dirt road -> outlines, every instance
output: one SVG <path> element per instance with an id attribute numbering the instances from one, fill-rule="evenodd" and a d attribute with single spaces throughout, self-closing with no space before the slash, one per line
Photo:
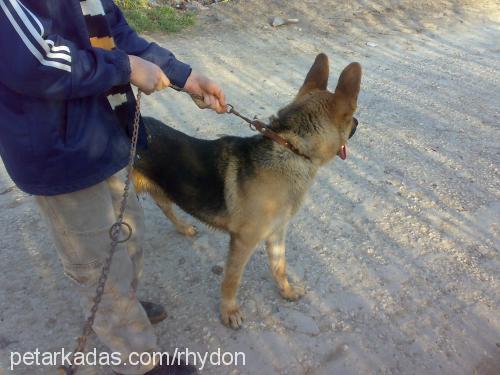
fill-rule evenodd
<path id="1" fill-rule="evenodd" d="M 245 351 L 246 366 L 206 366 L 203 374 L 493 374 L 500 373 L 500 325 L 499 240 L 500 194 L 499 171 L 500 149 L 500 5 L 498 1 L 453 2 L 425 1 L 416 6 L 407 1 L 243 1 L 215 6 L 200 13 L 198 25 L 184 35 L 149 36 L 224 85 L 229 101 L 250 116 L 268 117 L 293 98 L 317 52 L 330 55 L 332 89 L 342 68 L 351 61 L 359 61 L 365 68 L 358 113 L 360 125 L 350 144 L 351 154 L 345 163 L 339 159 L 321 170 L 306 202 L 289 229 L 287 256 L 292 276 L 306 287 L 308 293 L 297 304 L 282 301 L 272 282 L 262 248 L 254 255 L 246 270 L 239 298 L 247 318 L 243 329 L 235 332 L 221 325 L 217 317 L 221 276 L 211 270 L 224 262 L 228 236 L 211 231 L 198 222 L 199 236 L 193 239 L 181 237 L 149 198 L 143 201 L 147 219 L 146 268 L 141 297 L 165 303 L 171 317 L 156 327 L 162 348 L 172 351 L 176 347 L 202 351 Z M 14 188 L 5 171 L 0 169 L 0 374 L 8 371 L 10 351 L 73 349 L 73 339 L 79 334 L 82 317 L 70 280 L 66 280 L 32 198 Z M 203 138 L 214 138 L 221 134 L 246 135 L 252 134 L 238 119 L 197 110 L 185 95 L 166 92 L 145 99 L 144 114 L 156 116 L 184 132 Z M 299 24 L 273 29 L 266 22 L 271 14 L 301 19 Z M 50 374 L 54 369 L 19 366 L 17 374 Z M 107 373 L 104 368 L 86 368 L 84 373 Z M 91 347 L 103 348 L 94 340 Z"/>

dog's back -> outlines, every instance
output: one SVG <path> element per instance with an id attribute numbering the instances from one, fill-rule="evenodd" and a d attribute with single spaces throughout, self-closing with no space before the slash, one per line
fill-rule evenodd
<path id="1" fill-rule="evenodd" d="M 224 188 L 227 169 L 229 164 L 235 161 L 238 166 L 238 178 L 244 179 L 253 173 L 255 160 L 252 156 L 262 137 L 241 138 L 237 137 L 225 137 L 215 140 L 201 140 L 187 135 L 170 127 L 157 119 L 145 117 L 144 121 L 149 140 L 147 149 L 139 151 L 135 166 L 134 181 L 138 192 L 150 192 L 155 189 L 159 189 L 171 200 L 185 211 L 209 224 L 217 226 L 211 219 L 227 215 L 227 211 Z"/>
<path id="2" fill-rule="evenodd" d="M 136 173 L 135 180 L 137 191 L 161 188 L 166 195 L 184 210 L 193 215 L 198 217 L 204 213 L 211 215 L 217 214 L 225 210 L 223 175 L 220 170 L 220 147 L 213 141 L 202 140 L 191 137 L 170 127 L 158 120 L 145 117 L 144 121 L 149 140 L 147 149 L 139 151 L 135 167 Z M 153 184 L 157 186 L 145 186 Z"/>

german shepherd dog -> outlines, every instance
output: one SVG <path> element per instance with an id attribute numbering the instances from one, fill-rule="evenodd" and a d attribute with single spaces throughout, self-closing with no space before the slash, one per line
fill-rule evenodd
<path id="1" fill-rule="evenodd" d="M 149 149 L 139 152 L 133 174 L 133 178 L 137 193 L 149 193 L 180 233 L 191 236 L 196 234 L 195 228 L 177 218 L 172 210 L 172 203 L 212 227 L 226 231 L 230 234 L 230 243 L 221 290 L 220 312 L 222 323 L 233 328 L 239 328 L 242 324 L 243 316 L 237 301 L 237 293 L 245 266 L 257 245 L 264 239 L 269 260 L 269 268 L 282 296 L 288 300 L 296 300 L 303 294 L 303 290 L 290 284 L 286 275 L 285 236 L 287 225 L 299 208 L 319 168 L 337 156 L 344 160 L 347 156 L 347 141 L 355 132 L 358 122 L 353 116 L 356 109 L 362 74 L 360 63 L 350 63 L 341 74 L 335 92 L 328 91 L 329 63 L 326 54 L 319 54 L 316 59 L 295 99 L 271 118 L 269 127 L 295 147 L 299 154 L 259 134 L 251 137 L 239 137 L 227 136 L 214 140 L 203 140 L 194 138 L 171 128 L 159 121 L 151 118 L 144 118 L 149 140 Z"/>

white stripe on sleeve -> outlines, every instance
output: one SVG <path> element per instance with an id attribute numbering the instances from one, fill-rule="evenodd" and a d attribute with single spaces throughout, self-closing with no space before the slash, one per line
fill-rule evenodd
<path id="1" fill-rule="evenodd" d="M 55 61 L 46 60 L 42 54 L 34 46 L 18 24 L 3 0 L 0 0 L 0 6 L 3 10 L 10 22 L 14 29 L 17 33 L 28 49 L 42 65 L 51 67 L 63 70 L 71 73 L 71 66 L 68 64 Z"/>
<path id="2" fill-rule="evenodd" d="M 46 41 L 47 43 L 50 47 L 51 51 L 58 52 L 65 52 L 70 53 L 70 49 L 66 46 L 55 46 L 55 43 L 51 40 L 47 39 Z"/>
<path id="3" fill-rule="evenodd" d="M 70 50 L 67 46 L 61 45 L 63 46 L 55 46 L 55 44 L 52 40 L 46 39 L 47 44 L 50 46 L 50 50 L 54 52 L 66 52 L 70 55 Z M 39 34 L 43 37 L 45 30 L 42 24 L 34 14 L 21 2 L 18 3 L 23 7 L 26 12 L 28 12 L 33 19 L 37 24 L 39 28 L 40 29 Z"/>
<path id="4" fill-rule="evenodd" d="M 47 58 L 52 59 L 59 59 L 64 60 L 71 63 L 71 56 L 63 53 L 54 53 L 50 51 L 50 47 L 45 39 L 43 39 L 41 35 L 36 31 L 33 25 L 29 20 L 24 12 L 20 6 L 18 0 L 8 0 L 13 8 L 17 13 L 21 20 L 38 44 L 42 47 L 45 52 Z"/>

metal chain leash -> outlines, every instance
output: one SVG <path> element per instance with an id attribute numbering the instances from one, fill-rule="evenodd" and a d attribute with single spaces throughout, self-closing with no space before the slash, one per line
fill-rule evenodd
<path id="1" fill-rule="evenodd" d="M 133 132 L 129 157 L 129 162 L 127 168 L 127 172 L 124 189 L 121 202 L 119 214 L 117 220 L 111 227 L 109 233 L 111 240 L 111 244 L 109 253 L 106 259 L 99 278 L 94 299 L 93 304 L 90 310 L 90 314 L 87 319 L 84 326 L 82 335 L 78 339 L 77 345 L 73 353 L 73 358 L 76 353 L 83 353 L 85 349 L 88 338 L 90 336 L 97 312 L 104 293 L 104 289 L 108 278 L 114 253 L 118 244 L 128 241 L 132 235 L 132 227 L 124 221 L 124 215 L 129 194 L 131 179 L 131 174 L 135 160 L 139 130 L 140 120 L 140 108 L 142 92 L 139 89 L 136 100 L 136 108 L 133 126 Z M 64 366 L 60 368 L 62 374 L 69 375 L 74 375 L 78 371 L 73 360 L 70 366 Z M 121 240 L 119 239 L 121 227 L 126 227 L 128 232 L 127 238 Z"/>

